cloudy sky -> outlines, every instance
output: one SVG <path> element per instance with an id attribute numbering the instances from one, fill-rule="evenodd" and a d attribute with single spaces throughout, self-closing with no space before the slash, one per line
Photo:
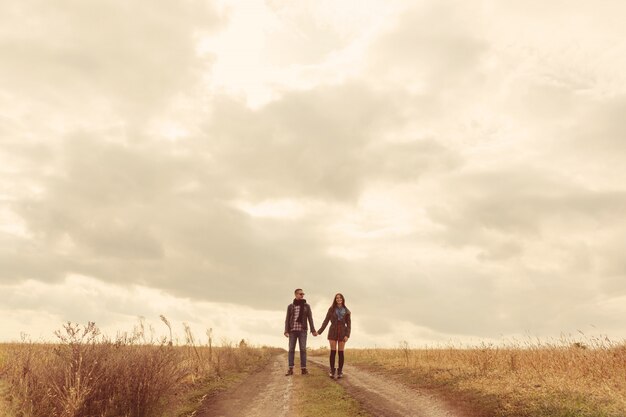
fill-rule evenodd
<path id="1" fill-rule="evenodd" d="M 605 334 L 614 339 L 626 338 L 626 53 L 625 4 L 622 0 L 582 1 L 317 0 L 153 1 L 14 0 L 0 5 L 0 340 L 17 340 L 22 332 L 45 339 L 65 321 L 94 321 L 109 335 L 132 328 L 140 316 L 164 333 L 159 314 L 166 315 L 182 335 L 182 323 L 189 323 L 200 338 L 211 327 L 216 338 L 282 346 L 284 312 L 296 287 L 304 288 L 318 325 L 335 292 L 343 292 L 353 313 L 353 346 L 396 346 L 402 340 L 417 344 L 506 339 L 523 335 L 558 338 L 561 333 Z M 310 340 L 313 347 L 325 345 L 325 336 Z"/>

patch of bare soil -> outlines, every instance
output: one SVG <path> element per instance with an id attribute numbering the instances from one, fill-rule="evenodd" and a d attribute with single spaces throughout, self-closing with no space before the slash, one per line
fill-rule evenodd
<path id="1" fill-rule="evenodd" d="M 399 383 L 386 378 L 346 364 L 343 370 L 344 378 L 337 380 L 351 396 L 357 400 L 368 412 L 378 417 L 467 417 L 455 409 L 451 405 L 429 393 L 409 388 Z M 308 360 L 327 369 L 328 365 L 326 361 L 315 357 Z"/>
<path id="2" fill-rule="evenodd" d="M 283 376 L 286 370 L 287 359 L 286 354 L 275 356 L 265 368 L 245 379 L 235 387 L 214 397 L 208 398 L 196 417 L 287 417 L 292 415 L 292 392 L 293 388 L 292 377 Z"/>

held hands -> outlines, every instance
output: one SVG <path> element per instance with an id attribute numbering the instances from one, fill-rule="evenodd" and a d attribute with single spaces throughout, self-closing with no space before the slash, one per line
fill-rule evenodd
<path id="1" fill-rule="evenodd" d="M 313 333 L 312 331 L 313 336 L 318 336 L 318 332 L 314 331 Z M 289 333 L 287 332 L 285 332 L 284 335 L 285 337 L 289 337 Z"/>

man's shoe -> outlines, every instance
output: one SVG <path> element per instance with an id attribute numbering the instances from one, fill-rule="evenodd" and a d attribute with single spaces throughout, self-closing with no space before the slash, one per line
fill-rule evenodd
<path id="1" fill-rule="evenodd" d="M 293 368 L 289 368 L 285 375 L 285 376 L 289 376 L 293 375 Z"/>
<path id="2" fill-rule="evenodd" d="M 301 368 L 301 374 L 304 375 L 309 374 L 308 370 L 306 369 L 308 368 Z"/>

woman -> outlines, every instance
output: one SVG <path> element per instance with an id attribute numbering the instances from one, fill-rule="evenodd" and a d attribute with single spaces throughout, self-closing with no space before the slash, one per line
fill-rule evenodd
<path id="1" fill-rule="evenodd" d="M 351 313 L 346 306 L 344 296 L 340 293 L 336 293 L 332 304 L 329 308 L 322 326 L 318 330 L 318 334 L 322 334 L 330 320 L 331 324 L 327 338 L 330 344 L 330 368 L 329 377 L 335 378 L 335 362 L 337 347 L 339 350 L 339 360 L 337 372 L 337 378 L 343 378 L 342 370 L 344 363 L 344 347 L 350 336 L 351 330 Z"/>

